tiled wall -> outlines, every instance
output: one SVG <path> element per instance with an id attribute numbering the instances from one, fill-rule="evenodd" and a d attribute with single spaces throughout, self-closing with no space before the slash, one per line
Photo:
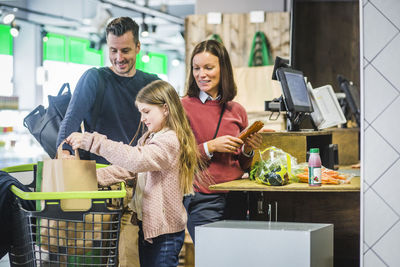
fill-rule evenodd
<path id="1" fill-rule="evenodd" d="M 363 201 L 362 209 L 363 219 L 363 266 L 368 267 L 391 266 L 400 266 L 400 96 L 400 0 L 363 0 L 362 4 L 363 20 L 363 76 L 364 85 L 363 96 L 364 111 L 363 152 L 363 174 L 364 180 L 362 197 Z"/>

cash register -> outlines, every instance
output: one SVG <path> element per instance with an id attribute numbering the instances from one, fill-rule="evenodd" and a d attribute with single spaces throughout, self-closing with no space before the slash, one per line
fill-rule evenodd
<path id="1" fill-rule="evenodd" d="M 313 118 L 317 116 L 325 122 L 332 115 L 327 112 L 321 113 L 324 109 L 318 108 L 318 105 L 324 107 L 324 103 L 318 103 L 319 99 L 315 99 L 307 86 L 303 73 L 299 70 L 292 69 L 289 64 L 288 60 L 277 57 L 275 62 L 272 79 L 277 80 L 281 83 L 282 93 L 281 97 L 269 101 L 265 101 L 265 110 L 278 113 L 285 112 L 287 120 L 287 132 L 302 132 L 303 135 L 305 131 L 312 132 L 321 130 L 315 122 Z M 307 140 L 307 152 L 312 147 L 316 147 L 320 148 L 321 159 L 324 166 L 331 169 L 337 169 L 338 165 L 338 149 L 337 145 L 331 143 L 331 137 L 327 139 L 322 132 L 320 136 L 313 133 Z M 303 129 L 302 124 L 306 119 L 311 125 L 311 129 Z M 330 110 L 332 113 L 341 112 L 340 107 L 339 110 Z M 337 124 L 344 122 L 340 119 Z M 337 99 L 330 99 L 337 102 Z"/>

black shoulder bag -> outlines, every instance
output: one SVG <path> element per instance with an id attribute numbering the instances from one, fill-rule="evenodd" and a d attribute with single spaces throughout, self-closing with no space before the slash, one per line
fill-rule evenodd
<path id="1" fill-rule="evenodd" d="M 37 107 L 24 118 L 23 124 L 40 144 L 48 155 L 52 158 L 55 157 L 57 148 L 56 145 L 58 134 L 61 123 L 64 118 L 72 95 L 71 94 L 69 83 L 64 83 L 56 96 L 48 95 L 49 105 L 47 109 L 41 104 Z M 95 104 L 92 114 L 92 128 L 94 129 L 96 124 L 100 109 L 102 105 L 104 97 L 104 79 L 102 74 L 101 76 L 101 70 L 99 70 L 100 76 L 98 92 L 96 95 Z M 67 92 L 63 93 L 65 88 L 67 88 Z"/>

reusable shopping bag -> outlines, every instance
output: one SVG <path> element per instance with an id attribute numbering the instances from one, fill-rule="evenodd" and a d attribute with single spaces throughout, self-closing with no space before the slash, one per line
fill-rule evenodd
<path id="1" fill-rule="evenodd" d="M 60 246 L 64 246 L 68 248 L 68 253 L 79 254 L 86 254 L 96 240 L 101 240 L 103 232 L 109 228 L 104 222 L 111 220 L 111 216 L 102 214 L 94 215 L 89 213 L 83 215 L 82 222 L 41 219 L 40 226 L 41 244 L 45 244 L 42 248 L 54 252 Z M 65 141 L 58 147 L 57 153 L 61 158 L 45 160 L 43 162 L 41 192 L 55 192 L 78 191 L 97 191 L 98 187 L 96 175 L 96 164 L 94 160 L 79 160 L 79 154 L 76 149 L 74 158 L 62 158 L 62 148 Z M 62 210 L 68 212 L 87 210 L 91 209 L 91 199 L 61 199 L 61 206 Z"/>
<path id="2" fill-rule="evenodd" d="M 43 163 L 41 192 L 54 192 L 77 191 L 98 191 L 96 173 L 96 162 L 93 160 L 80 160 L 78 151 L 76 149 L 74 159 L 68 158 L 62 158 L 62 146 L 66 142 L 62 142 L 58 148 L 58 154 L 61 158 L 44 160 Z M 90 199 L 67 199 L 61 201 L 61 208 L 66 211 L 71 210 L 86 210 L 90 208 L 91 204 Z"/>

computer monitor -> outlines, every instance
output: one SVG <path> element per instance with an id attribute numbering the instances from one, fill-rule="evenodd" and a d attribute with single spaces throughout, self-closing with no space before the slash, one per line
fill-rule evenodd
<path id="1" fill-rule="evenodd" d="M 289 61 L 290 60 L 286 59 L 276 56 L 275 60 L 274 65 L 272 76 L 272 80 L 278 80 L 276 72 L 279 68 L 290 68 Z"/>
<path id="2" fill-rule="evenodd" d="M 285 104 L 288 112 L 295 113 L 309 113 L 313 112 L 313 107 L 311 101 L 304 78 L 302 71 L 295 70 L 288 68 L 280 68 L 276 71 L 278 79 L 281 83 Z"/>
<path id="3" fill-rule="evenodd" d="M 316 126 L 319 130 L 339 125 L 346 123 L 346 119 L 343 113 L 339 103 L 331 85 L 327 85 L 313 89 L 312 90 L 311 85 L 309 85 L 308 90 L 309 90 L 314 107 L 314 111 L 311 116 Z"/>
<path id="4" fill-rule="evenodd" d="M 350 114 L 345 113 L 350 120 L 352 114 L 359 128 L 360 126 L 360 96 L 358 88 L 341 75 L 338 75 L 338 80 L 341 90 L 345 93 L 346 97 L 345 99 L 346 107 L 347 105 L 346 110 L 349 110 Z"/>

